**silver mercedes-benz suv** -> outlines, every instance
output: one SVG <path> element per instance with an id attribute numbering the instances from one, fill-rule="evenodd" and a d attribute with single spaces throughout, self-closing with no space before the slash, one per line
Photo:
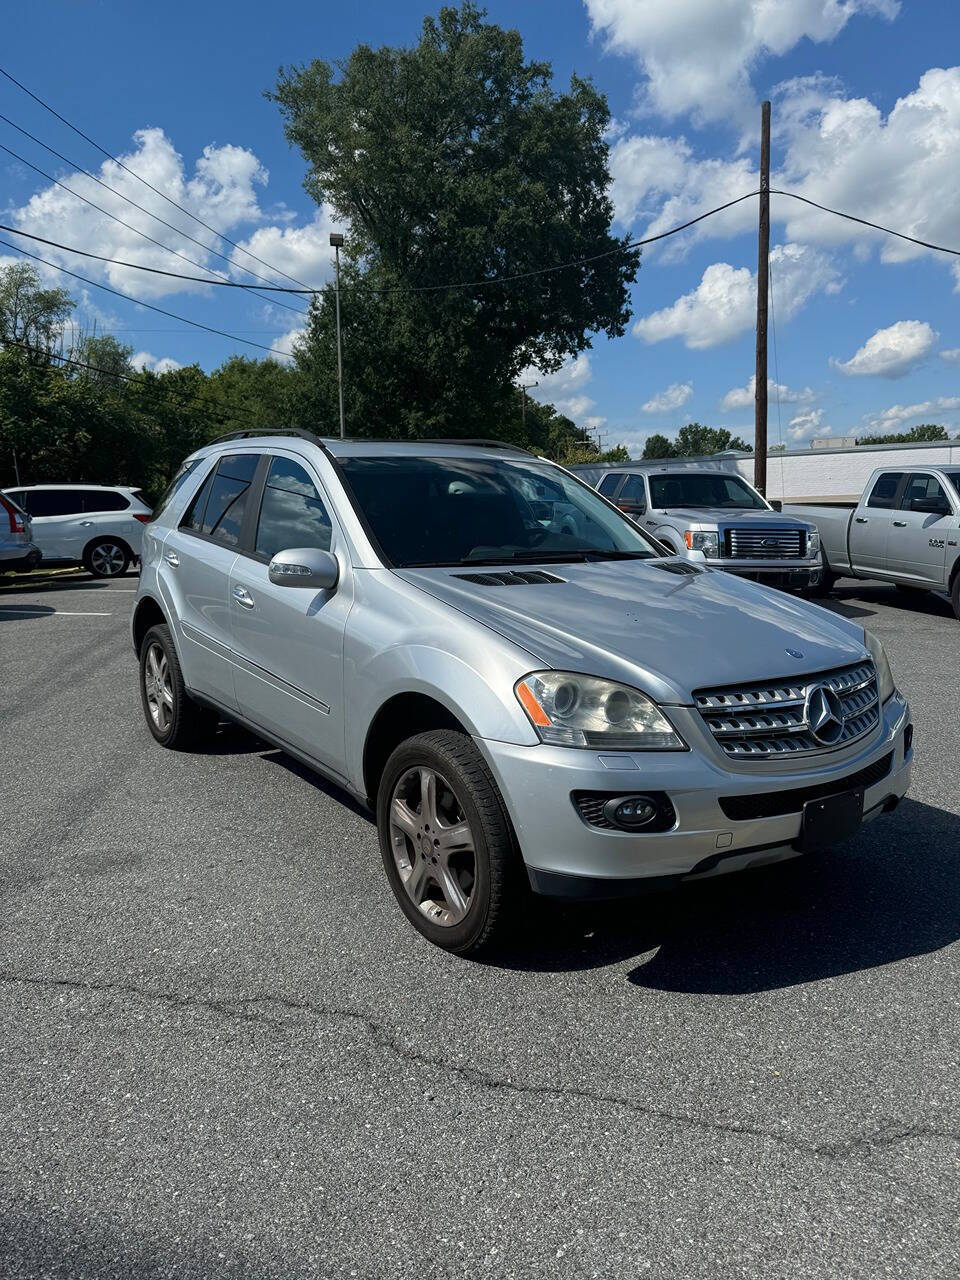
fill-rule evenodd
<path id="1" fill-rule="evenodd" d="M 489 943 L 526 890 L 562 897 L 612 897 L 655 884 L 703 877 L 828 848 L 898 802 L 909 786 L 913 728 L 879 642 L 859 626 L 808 603 L 705 567 L 701 556 L 670 556 L 607 500 L 556 465 L 495 442 L 384 442 L 319 438 L 304 431 L 228 436 L 188 457 L 144 531 L 141 576 L 132 622 L 146 725 L 169 748 L 200 744 L 221 715 L 247 726 L 375 807 L 385 872 L 404 913 L 432 942 L 464 954 Z"/>

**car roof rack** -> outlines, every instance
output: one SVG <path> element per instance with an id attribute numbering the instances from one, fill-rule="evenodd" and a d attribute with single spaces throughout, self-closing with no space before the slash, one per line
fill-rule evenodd
<path id="1" fill-rule="evenodd" d="M 404 444 L 415 446 L 419 444 L 493 448 L 529 454 L 529 450 L 506 441 L 480 438 L 448 438 L 398 439 L 355 437 L 345 437 L 344 442 L 368 444 Z M 327 443 L 315 433 L 302 428 L 265 428 L 237 430 L 217 437 L 208 443 L 212 445 L 229 441 L 267 436 L 289 436 L 304 439 L 318 445 L 326 451 L 328 447 Z M 336 443 L 337 437 L 329 437 L 332 443 Z"/>

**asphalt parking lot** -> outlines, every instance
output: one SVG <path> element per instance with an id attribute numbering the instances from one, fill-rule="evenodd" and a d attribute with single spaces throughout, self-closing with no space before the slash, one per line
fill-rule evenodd
<path id="1" fill-rule="evenodd" d="M 405 923 L 382 874 L 373 825 L 351 802 L 280 753 L 227 728 L 207 755 L 162 752 L 143 725 L 128 627 L 135 577 L 105 584 L 78 575 L 0 582 L 0 695 L 2 768 L 0 967 L 0 1275 L 23 1277 L 397 1276 L 584 1277 L 956 1277 L 960 1272 L 960 1122 L 957 1084 L 960 905 L 960 629 L 945 600 L 844 582 L 833 605 L 881 636 L 916 722 L 916 763 L 911 798 L 814 870 L 796 865 L 717 881 L 634 905 L 533 911 L 523 937 L 486 965 L 455 959 L 431 947 Z"/>

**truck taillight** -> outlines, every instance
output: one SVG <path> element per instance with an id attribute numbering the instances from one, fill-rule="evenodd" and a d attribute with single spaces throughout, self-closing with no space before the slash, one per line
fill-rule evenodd
<path id="1" fill-rule="evenodd" d="M 22 514 L 0 494 L 0 504 L 7 514 L 9 521 L 9 528 L 11 533 L 25 533 L 25 527 Z"/>
<path id="2" fill-rule="evenodd" d="M 152 515 L 151 513 L 134 513 L 134 518 L 138 521 L 145 524 L 150 522 Z"/>

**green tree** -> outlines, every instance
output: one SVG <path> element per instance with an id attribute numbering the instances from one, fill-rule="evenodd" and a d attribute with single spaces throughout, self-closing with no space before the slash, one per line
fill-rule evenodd
<path id="1" fill-rule="evenodd" d="M 921 424 L 905 432 L 889 434 L 880 434 L 856 438 L 859 445 L 898 443 L 910 443 L 944 441 L 949 439 L 948 433 L 942 426 L 933 424 Z"/>
<path id="2" fill-rule="evenodd" d="M 735 450 L 748 453 L 753 451 L 747 443 L 724 428 L 713 428 L 694 422 L 686 425 L 679 430 L 674 442 L 658 432 L 648 438 L 643 454 L 644 458 L 673 457 L 696 457 L 707 456 L 727 450 Z"/>
<path id="3" fill-rule="evenodd" d="M 44 289 L 37 269 L 28 264 L 15 263 L 0 269 L 0 338 L 27 347 L 32 358 L 43 358 L 57 344 L 64 324 L 74 309 L 74 303 L 66 289 Z"/>
<path id="4" fill-rule="evenodd" d="M 520 35 L 484 21 L 484 12 L 468 2 L 427 19 L 415 47 L 373 49 L 363 44 L 336 67 L 320 60 L 281 72 L 273 97 L 283 113 L 286 134 L 307 160 L 306 190 L 319 202 L 328 201 L 350 230 L 343 275 L 342 310 L 347 411 L 351 434 L 414 436 L 430 434 L 510 436 L 513 407 L 505 393 L 530 363 L 547 372 L 589 345 L 592 332 L 622 335 L 629 315 L 627 286 L 635 279 L 640 255 L 611 233 L 606 100 L 588 82 L 574 76 L 566 94 L 553 91 L 549 64 L 525 61 Z M 328 290 L 314 302 L 306 335 L 295 352 L 302 379 L 296 403 L 301 420 L 334 424 L 337 416 L 333 298 Z M 462 281 L 480 282 L 475 287 L 451 290 L 439 286 Z M 576 269 L 544 270 L 590 257 Z"/>
<path id="5" fill-rule="evenodd" d="M 72 359 L 92 367 L 78 371 L 78 375 L 115 386 L 134 371 L 130 362 L 134 351 L 134 347 L 119 343 L 112 335 L 93 336 L 84 334 L 75 344 L 70 353 Z"/>
<path id="6" fill-rule="evenodd" d="M 642 457 L 646 459 L 671 458 L 678 456 L 675 443 L 661 433 L 655 433 L 648 437 L 645 443 Z"/>

